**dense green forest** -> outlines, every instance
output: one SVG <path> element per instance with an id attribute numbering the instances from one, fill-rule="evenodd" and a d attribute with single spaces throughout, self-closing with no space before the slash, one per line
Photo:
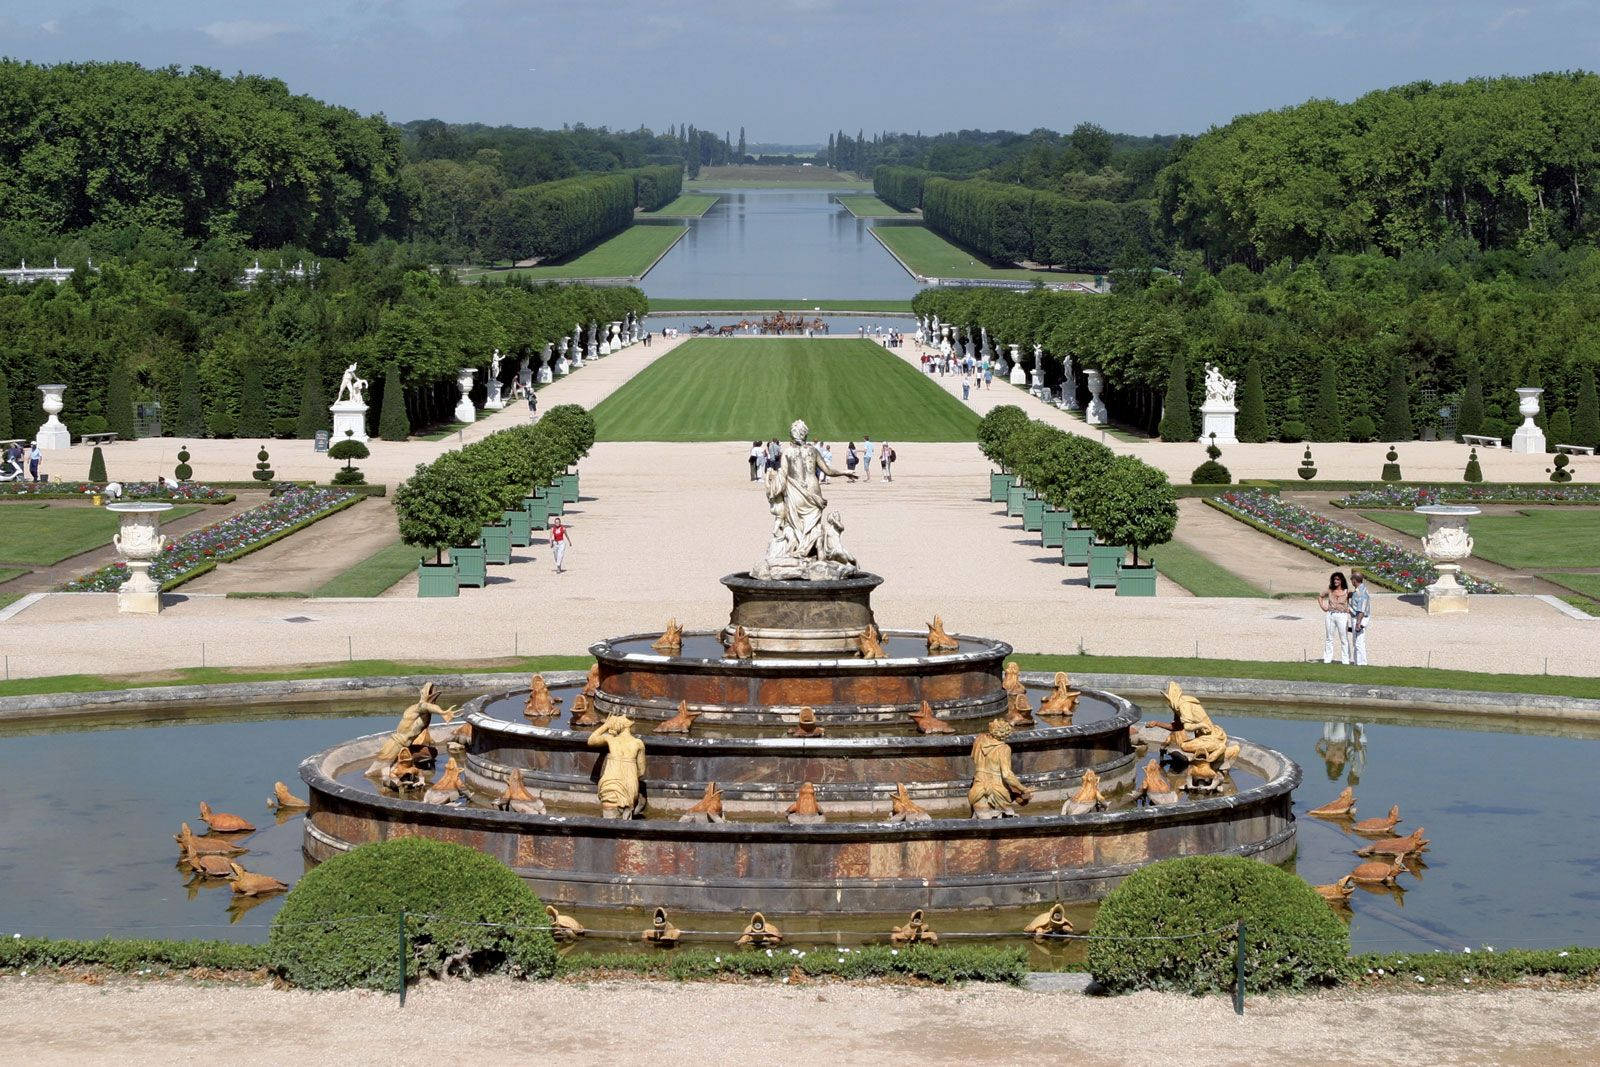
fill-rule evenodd
<path id="1" fill-rule="evenodd" d="M 1073 200 L 1053 192 L 1026 189 L 983 180 L 957 180 L 929 178 L 922 193 L 925 225 L 988 258 L 1004 262 L 1030 262 L 1084 272 L 1103 270 L 1119 255 L 1147 256 L 1156 250 L 1154 207 L 1148 200 L 1123 203 Z"/>
<path id="2" fill-rule="evenodd" d="M 1528 256 L 1512 250 L 1484 252 L 1464 237 L 1440 247 L 1391 257 L 1375 253 L 1321 257 L 1296 266 L 1282 260 L 1259 274 L 1235 263 L 1213 276 L 1192 252 L 1179 255 L 1181 276 L 1127 273 L 1109 296 L 1039 291 L 1028 293 L 971 289 L 927 289 L 912 301 L 918 314 L 936 314 L 946 322 L 985 328 L 1000 341 L 1045 346 L 1052 383 L 1061 381 L 1061 356 L 1072 356 L 1084 402 L 1083 369 L 1100 369 L 1107 379 L 1105 398 L 1114 420 L 1154 432 L 1174 361 L 1182 368 L 1192 406 L 1203 400 L 1204 363 L 1218 364 L 1229 377 L 1248 383 L 1253 366 L 1264 396 L 1263 439 L 1298 438 L 1290 423 L 1313 424 L 1324 378 L 1330 379 L 1338 422 L 1325 439 L 1347 440 L 1363 415 L 1378 432 L 1389 422 L 1389 399 L 1399 397 L 1416 432 L 1463 432 L 1462 418 L 1475 418 L 1476 432 L 1508 437 L 1517 421 L 1515 387 L 1544 386 L 1545 415 L 1557 420 L 1563 410 L 1576 438 L 1584 407 L 1593 405 L 1593 376 L 1600 350 L 1600 250 L 1588 245 L 1561 250 L 1549 245 Z"/>

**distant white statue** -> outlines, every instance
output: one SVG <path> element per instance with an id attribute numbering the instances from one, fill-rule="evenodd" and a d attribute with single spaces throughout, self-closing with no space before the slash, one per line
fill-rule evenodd
<path id="1" fill-rule="evenodd" d="M 493 350 L 491 360 L 490 377 L 494 379 L 499 379 L 503 358 L 499 349 L 497 348 Z"/>
<path id="2" fill-rule="evenodd" d="M 360 378 L 356 376 L 357 363 L 352 363 L 345 369 L 339 388 L 335 403 L 340 403 L 347 400 L 357 404 L 364 403 L 364 391 L 368 384 L 366 380 Z"/>
<path id="3" fill-rule="evenodd" d="M 1235 398 L 1237 383 L 1223 376 L 1219 368 L 1207 363 L 1206 368 L 1206 401 L 1222 404 L 1233 404 Z"/>

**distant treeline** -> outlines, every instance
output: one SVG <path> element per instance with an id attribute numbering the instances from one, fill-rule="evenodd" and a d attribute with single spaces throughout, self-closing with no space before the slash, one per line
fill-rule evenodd
<path id="1" fill-rule="evenodd" d="M 508 190 L 494 208 L 492 258 L 518 259 L 529 255 L 549 260 L 574 254 L 631 225 L 636 207 L 651 211 L 673 201 L 682 189 L 682 169 L 677 164 L 639 168 L 615 173 L 574 178 Z"/>
<path id="2" fill-rule="evenodd" d="M 1032 262 L 1082 272 L 1106 271 L 1119 257 L 1145 258 L 1157 251 L 1153 202 L 1074 201 L 1058 194 L 978 180 L 954 180 L 936 177 L 923 182 L 923 216 L 925 224 L 958 244 L 991 259 L 1003 262 Z"/>

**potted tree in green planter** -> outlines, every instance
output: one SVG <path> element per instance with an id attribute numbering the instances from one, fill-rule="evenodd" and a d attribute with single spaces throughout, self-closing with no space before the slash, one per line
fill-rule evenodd
<path id="1" fill-rule="evenodd" d="M 463 549 L 455 547 L 474 538 L 489 496 L 461 462 L 459 453 L 446 453 L 430 464 L 419 466 L 413 476 L 400 484 L 395 493 L 394 505 L 402 542 L 435 553 L 434 563 L 419 562 L 419 597 L 457 596 L 464 553 L 469 557 L 476 552 L 476 585 L 483 585 L 482 549 Z M 450 562 L 443 561 L 444 550 L 450 549 Z"/>
<path id="2" fill-rule="evenodd" d="M 1027 507 L 1037 504 L 1040 512 L 1035 528 L 1040 533 L 1043 547 L 1062 548 L 1066 529 L 1073 524 L 1073 514 L 1064 508 L 1066 487 L 1072 472 L 1077 448 L 1074 436 L 1054 427 L 1047 427 L 1033 436 L 1033 447 L 1026 461 L 1027 478 L 1038 494 L 1038 500 L 1025 501 L 1025 529 L 1028 525 Z"/>
<path id="3" fill-rule="evenodd" d="M 578 472 L 565 469 L 575 464 L 588 453 L 595 440 L 596 428 L 592 414 L 579 405 L 567 404 L 551 407 L 540 420 L 540 424 L 544 424 L 565 434 L 571 446 L 571 455 L 560 473 L 563 502 L 568 503 L 578 503 L 580 493 Z"/>
<path id="4" fill-rule="evenodd" d="M 1024 519 L 1024 528 L 1028 529 L 1028 501 L 1034 501 L 1032 530 L 1039 530 L 1043 507 L 1039 494 L 1030 481 L 1039 450 L 1050 434 L 1059 431 L 1040 421 L 1029 421 L 1019 426 L 1002 444 L 1002 452 L 1008 468 L 1017 474 L 1017 483 L 1010 487 L 1007 494 L 1007 515 Z"/>
<path id="5" fill-rule="evenodd" d="M 1009 489 L 1017 482 L 1015 473 L 1007 469 L 1003 458 L 1005 442 L 1011 434 L 1027 424 L 1029 420 L 1021 408 L 1015 405 L 1003 405 L 993 409 L 981 419 L 977 432 L 977 438 L 980 449 L 986 458 L 1000 467 L 1000 471 L 991 471 L 989 478 L 989 502 L 1006 502 Z"/>
<path id="6" fill-rule="evenodd" d="M 1111 548 L 1116 553 L 1111 563 L 1111 581 L 1120 596 L 1153 596 L 1155 592 L 1155 568 L 1151 563 L 1139 564 L 1139 550 L 1170 541 L 1176 528 L 1177 514 L 1175 494 L 1164 473 L 1133 457 L 1123 456 L 1111 461 L 1094 483 L 1089 518 L 1097 532 L 1110 545 L 1097 545 L 1091 550 L 1090 585 L 1098 587 L 1097 572 L 1097 550 Z M 1133 550 L 1133 561 L 1130 565 L 1123 559 L 1124 545 Z"/>
<path id="7" fill-rule="evenodd" d="M 1087 565 L 1090 561 L 1095 532 L 1087 510 L 1091 503 L 1093 483 L 1115 456 L 1110 449 L 1101 443 L 1076 435 L 1069 435 L 1069 451 L 1062 466 L 1061 485 L 1058 492 L 1066 509 L 1073 515 L 1074 524 L 1063 531 L 1062 559 L 1063 565 Z"/>

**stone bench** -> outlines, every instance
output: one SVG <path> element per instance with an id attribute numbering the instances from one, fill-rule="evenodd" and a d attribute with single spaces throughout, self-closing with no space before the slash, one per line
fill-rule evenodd
<path id="1" fill-rule="evenodd" d="M 1491 436 L 1463 434 L 1462 439 L 1463 443 L 1480 447 L 1491 448 L 1502 448 L 1502 442 L 1500 438 Z"/>
<path id="2" fill-rule="evenodd" d="M 118 436 L 117 432 L 103 432 L 99 433 L 88 433 L 80 435 L 80 443 L 91 444 L 108 444 L 113 443 L 117 440 Z"/>
<path id="3" fill-rule="evenodd" d="M 1589 446 L 1585 446 L 1568 444 L 1555 444 L 1552 449 L 1556 452 L 1566 453 L 1576 455 L 1595 455 L 1595 448 Z"/>

